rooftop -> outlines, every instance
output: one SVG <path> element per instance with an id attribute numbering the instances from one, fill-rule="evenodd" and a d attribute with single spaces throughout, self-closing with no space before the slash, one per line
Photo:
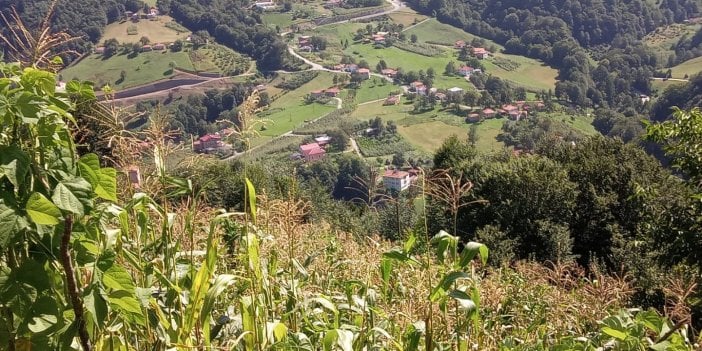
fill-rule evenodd
<path id="1" fill-rule="evenodd" d="M 409 173 L 404 171 L 394 170 L 386 170 L 383 176 L 387 178 L 393 178 L 400 179 L 404 178 L 409 177 Z"/>

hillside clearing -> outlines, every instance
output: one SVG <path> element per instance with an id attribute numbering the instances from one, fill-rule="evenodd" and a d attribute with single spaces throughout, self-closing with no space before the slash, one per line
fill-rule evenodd
<path id="1" fill-rule="evenodd" d="M 688 77 L 698 73 L 702 71 L 702 57 L 698 57 L 684 62 L 671 68 L 672 78 L 676 78 L 683 79 L 687 75 Z"/>
<path id="2" fill-rule="evenodd" d="M 185 40 L 191 32 L 187 31 L 177 31 L 171 28 L 180 28 L 180 25 L 168 27 L 167 24 L 174 21 L 170 16 L 160 16 L 155 20 L 148 20 L 144 19 L 135 23 L 131 21 L 125 21 L 110 24 L 105 27 L 104 33 L 100 42 L 114 38 L 120 43 L 134 43 L 139 42 L 142 37 L 147 37 L 153 43 L 169 43 L 179 39 Z M 130 35 L 127 30 L 136 26 L 136 34 Z"/>
<path id="3" fill-rule="evenodd" d="M 94 82 L 97 87 L 107 84 L 114 88 L 126 88 L 145 84 L 162 79 L 173 77 L 175 74 L 168 65 L 173 61 L 177 67 L 189 70 L 194 69 L 187 52 L 154 51 L 142 53 L 132 58 L 126 54 L 119 54 L 106 59 L 99 55 L 91 55 L 85 58 L 75 65 L 69 67 L 60 72 L 64 80 L 76 79 Z M 122 71 L 126 72 L 123 82 L 120 77 Z"/>

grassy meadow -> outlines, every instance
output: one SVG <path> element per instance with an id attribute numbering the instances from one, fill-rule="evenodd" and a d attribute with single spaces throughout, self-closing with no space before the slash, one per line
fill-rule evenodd
<path id="1" fill-rule="evenodd" d="M 170 16 L 160 16 L 155 20 L 151 20 L 143 19 L 136 23 L 129 21 L 123 21 L 110 24 L 105 27 L 104 33 L 101 42 L 112 38 L 116 39 L 121 43 L 133 43 L 137 42 L 144 36 L 148 38 L 153 43 L 169 43 L 179 39 L 186 39 L 190 32 L 183 27 L 177 24 L 167 24 L 171 22 L 175 23 Z M 128 29 L 133 26 L 137 29 L 136 34 L 128 34 Z M 182 31 L 177 31 L 171 28 L 182 28 Z"/>
<path id="2" fill-rule="evenodd" d="M 93 82 L 98 86 L 108 84 L 114 88 L 125 88 L 137 86 L 174 76 L 175 72 L 170 69 L 169 64 L 173 61 L 179 67 L 192 70 L 194 68 L 187 52 L 154 51 L 142 53 L 134 57 L 127 54 L 118 54 L 106 59 L 99 55 L 90 55 L 74 65 L 67 68 L 60 72 L 64 80 L 79 79 Z M 126 74 L 125 79 L 121 80 L 120 75 L 123 70 Z"/>
<path id="3" fill-rule="evenodd" d="M 303 100 L 310 91 L 329 88 L 333 85 L 333 73 L 324 72 L 320 72 L 320 74 L 313 80 L 292 91 L 282 92 L 280 96 L 272 102 L 268 109 L 261 114 L 262 118 L 269 121 L 264 130 L 260 132 L 262 136 L 273 137 L 281 135 L 296 128 L 307 120 L 308 121 L 322 116 L 336 109 L 336 101 L 332 100 L 326 105 L 315 103 L 308 104 Z"/>
<path id="4" fill-rule="evenodd" d="M 693 59 L 683 62 L 671 68 L 672 78 L 678 78 L 682 79 L 687 75 L 688 77 L 698 73 L 702 71 L 702 57 L 698 57 Z"/>

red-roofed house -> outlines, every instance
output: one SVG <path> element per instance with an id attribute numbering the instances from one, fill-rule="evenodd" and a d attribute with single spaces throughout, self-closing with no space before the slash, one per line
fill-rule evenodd
<path id="1" fill-rule="evenodd" d="M 385 188 L 400 191 L 407 189 L 410 185 L 410 176 L 408 172 L 395 170 L 386 170 L 383 176 L 383 183 Z"/>
<path id="2" fill-rule="evenodd" d="M 468 116 L 466 121 L 469 123 L 476 123 L 480 121 L 480 115 L 477 113 L 470 113 Z"/>
<path id="3" fill-rule="evenodd" d="M 165 50 L 166 48 L 165 44 L 161 43 L 158 43 L 153 45 L 153 50 Z"/>
<path id="4" fill-rule="evenodd" d="M 367 80 L 365 79 L 370 79 L 370 70 L 366 68 L 361 68 L 357 70 L 356 74 L 362 79 Z"/>
<path id="5" fill-rule="evenodd" d="M 387 68 L 381 71 L 382 74 L 390 78 L 395 78 L 396 74 L 397 76 L 397 71 L 393 69 Z"/>
<path id="6" fill-rule="evenodd" d="M 488 58 L 490 53 L 484 48 L 472 48 L 471 50 L 471 54 L 477 58 L 480 59 L 484 59 Z"/>
<path id="7" fill-rule="evenodd" d="M 313 98 L 318 98 L 324 95 L 324 91 L 322 90 L 315 90 L 310 92 L 310 97 Z"/>
<path id="8" fill-rule="evenodd" d="M 150 45 L 143 45 L 141 49 L 142 52 L 148 52 L 153 50 L 152 46 Z"/>
<path id="9" fill-rule="evenodd" d="M 309 162 L 317 160 L 324 158 L 326 151 L 317 143 L 312 143 L 308 144 L 300 145 L 300 152 L 305 161 Z"/>
<path id="10" fill-rule="evenodd" d="M 193 143 L 193 150 L 197 152 L 201 152 L 209 150 L 216 149 L 222 146 L 221 136 L 217 134 L 208 134 L 200 138 Z"/>
<path id="11" fill-rule="evenodd" d="M 482 115 L 486 118 L 491 118 L 495 117 L 496 112 L 492 109 L 488 108 L 486 108 L 481 111 Z"/>
<path id="12" fill-rule="evenodd" d="M 383 104 L 384 106 L 393 105 L 398 105 L 400 102 L 400 96 L 398 95 L 391 95 L 387 97 Z"/>
<path id="13" fill-rule="evenodd" d="M 454 48 L 459 49 L 461 49 L 465 47 L 466 45 L 465 41 L 461 40 L 459 40 L 455 42 Z"/>
<path id="14" fill-rule="evenodd" d="M 474 68 L 466 65 L 460 67 L 458 71 L 461 76 L 469 76 L 474 72 Z"/>
<path id="15" fill-rule="evenodd" d="M 335 87 L 331 87 L 333 88 L 326 89 L 324 92 L 325 95 L 329 97 L 335 97 L 340 93 L 340 89 Z"/>

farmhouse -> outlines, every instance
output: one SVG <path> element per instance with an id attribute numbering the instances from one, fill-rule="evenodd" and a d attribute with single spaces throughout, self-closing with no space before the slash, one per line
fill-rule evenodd
<path id="1" fill-rule="evenodd" d="M 386 76 L 390 78 L 395 78 L 397 74 L 397 70 L 389 68 L 387 68 L 381 70 L 382 75 Z"/>
<path id="2" fill-rule="evenodd" d="M 100 47 L 95 48 L 94 52 L 97 54 L 104 54 L 105 50 L 105 47 L 100 46 Z"/>
<path id="3" fill-rule="evenodd" d="M 493 109 L 489 108 L 486 108 L 481 111 L 481 112 L 484 118 L 494 118 L 496 114 L 496 113 Z"/>
<path id="4" fill-rule="evenodd" d="M 301 36 L 299 37 L 298 38 L 298 46 L 302 47 L 303 46 L 309 46 L 310 44 L 311 37 L 309 36 Z"/>
<path id="5" fill-rule="evenodd" d="M 316 137 L 315 136 L 315 141 L 320 147 L 324 147 L 325 146 L 331 142 L 332 138 L 325 134 L 323 134 Z"/>
<path id="6" fill-rule="evenodd" d="M 324 90 L 315 90 L 310 92 L 310 97 L 313 98 L 318 98 L 323 96 L 324 94 Z"/>
<path id="7" fill-rule="evenodd" d="M 275 2 L 271 1 L 260 1 L 262 2 L 257 2 L 253 5 L 256 7 L 265 10 L 274 9 L 276 6 Z"/>
<path id="8" fill-rule="evenodd" d="M 386 170 L 383 176 L 383 183 L 385 188 L 394 190 L 398 191 L 402 191 L 410 187 L 410 176 L 408 172 L 396 170 Z"/>
<path id="9" fill-rule="evenodd" d="M 461 49 L 465 47 L 466 45 L 465 41 L 461 40 L 455 41 L 454 48 L 459 49 Z"/>
<path id="10" fill-rule="evenodd" d="M 366 68 L 361 68 L 357 70 L 356 73 L 360 78 L 366 80 L 366 79 L 370 79 L 370 70 Z"/>
<path id="11" fill-rule="evenodd" d="M 353 73 L 357 71 L 358 69 L 358 65 L 356 64 L 347 64 L 344 69 L 344 71 L 351 73 Z"/>
<path id="12" fill-rule="evenodd" d="M 464 65 L 460 67 L 458 71 L 461 76 L 465 76 L 467 77 L 471 76 L 474 72 L 475 70 L 474 68 L 466 65 Z"/>
<path id="13" fill-rule="evenodd" d="M 160 14 L 158 9 L 154 7 L 151 7 L 149 10 L 148 14 L 147 12 L 147 18 L 150 19 L 156 19 L 159 15 Z"/>
<path id="14" fill-rule="evenodd" d="M 383 104 L 385 106 L 394 105 L 398 105 L 400 102 L 400 96 L 398 95 L 389 95 L 385 100 Z"/>
<path id="15" fill-rule="evenodd" d="M 220 148 L 223 145 L 221 140 L 221 136 L 217 134 L 208 134 L 199 138 L 197 141 L 193 142 L 193 150 L 196 152 L 203 152 Z"/>
<path id="16" fill-rule="evenodd" d="M 477 113 L 470 113 L 468 116 L 466 121 L 469 123 L 476 123 L 480 121 L 480 115 Z"/>
<path id="17" fill-rule="evenodd" d="M 153 45 L 153 50 L 157 50 L 161 51 L 166 49 L 166 45 L 161 43 L 158 43 Z"/>
<path id="18" fill-rule="evenodd" d="M 143 45 L 141 49 L 142 52 L 149 52 L 153 50 L 153 47 L 152 46 L 147 44 L 148 45 Z"/>
<path id="19" fill-rule="evenodd" d="M 489 58 L 490 53 L 484 48 L 476 47 L 478 48 L 472 48 L 471 50 L 471 54 L 475 57 L 479 59 L 484 59 Z"/>
<path id="20" fill-rule="evenodd" d="M 326 155 L 326 151 L 317 143 L 312 143 L 308 144 L 300 145 L 299 150 L 300 148 L 300 153 L 305 160 L 305 161 L 309 162 L 322 159 Z"/>
<path id="21" fill-rule="evenodd" d="M 336 96 L 340 93 L 340 89 L 335 87 L 331 87 L 333 88 L 326 89 L 324 92 L 324 94 L 328 97 L 338 97 Z"/>

